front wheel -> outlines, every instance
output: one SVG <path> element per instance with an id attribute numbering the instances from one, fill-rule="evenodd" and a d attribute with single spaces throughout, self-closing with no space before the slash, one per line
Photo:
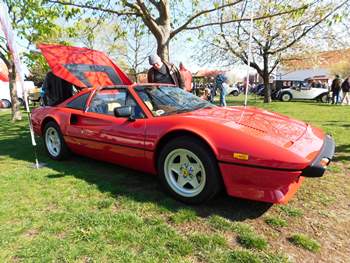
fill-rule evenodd
<path id="1" fill-rule="evenodd" d="M 44 142 L 46 150 L 50 158 L 54 159 L 55 160 L 62 160 L 68 158 L 70 154 L 69 150 L 65 142 L 59 127 L 55 122 L 51 121 L 45 125 L 44 132 Z"/>
<path id="2" fill-rule="evenodd" d="M 177 199 L 186 203 L 193 204 L 198 204 L 206 201 L 215 196 L 221 188 L 221 181 L 217 162 L 210 149 L 197 139 L 189 137 L 183 137 L 170 141 L 162 150 L 158 159 L 158 167 L 161 183 L 168 192 Z"/>

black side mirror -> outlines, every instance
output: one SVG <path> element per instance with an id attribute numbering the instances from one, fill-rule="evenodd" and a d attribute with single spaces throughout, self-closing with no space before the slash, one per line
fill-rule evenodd
<path id="1" fill-rule="evenodd" d="M 117 117 L 123 117 L 127 118 L 131 121 L 135 120 L 135 119 L 133 115 L 133 111 L 132 106 L 120 106 L 122 107 L 118 107 L 114 108 L 114 115 Z"/>

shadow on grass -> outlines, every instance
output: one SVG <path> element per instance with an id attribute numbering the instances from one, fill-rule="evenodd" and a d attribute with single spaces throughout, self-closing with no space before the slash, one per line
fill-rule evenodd
<path id="1" fill-rule="evenodd" d="M 213 215 L 218 215 L 234 221 L 241 221 L 249 218 L 251 219 L 259 217 L 265 213 L 271 206 L 271 204 L 251 201 L 229 197 L 223 193 L 213 200 L 205 204 L 198 206 L 188 206 L 176 201 L 163 192 L 156 176 L 151 175 L 125 168 L 116 165 L 93 160 L 88 158 L 73 155 L 70 160 L 60 162 L 49 159 L 44 151 L 44 147 L 40 139 L 38 143 L 37 149 L 39 161 L 46 163 L 47 167 L 57 172 L 46 176 L 53 180 L 67 176 L 73 176 L 96 186 L 101 192 L 110 193 L 115 199 L 119 196 L 123 196 L 139 202 L 153 202 L 162 207 L 175 212 L 181 209 L 185 208 L 194 210 L 200 217 L 207 217 Z M 0 157 L 8 156 L 14 159 L 21 160 L 34 163 L 34 154 L 30 139 L 26 125 L 22 123 L 21 126 L 17 125 L 13 125 L 10 129 L 4 126 L 0 125 Z M 0 114 L 0 123 L 3 118 Z"/>

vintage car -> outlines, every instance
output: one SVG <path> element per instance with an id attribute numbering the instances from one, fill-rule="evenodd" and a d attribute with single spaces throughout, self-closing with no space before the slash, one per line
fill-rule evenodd
<path id="1" fill-rule="evenodd" d="M 319 88 L 307 86 L 303 86 L 301 85 L 297 87 L 292 87 L 279 90 L 279 91 L 276 97 L 282 101 L 287 102 L 293 100 L 314 100 L 319 101 L 325 103 L 327 103 L 329 99 L 329 93 L 328 89 L 324 88 Z"/>
<path id="2" fill-rule="evenodd" d="M 332 138 L 319 129 L 308 124 L 279 114 L 252 107 L 218 107 L 193 95 L 175 86 L 164 84 L 139 84 L 128 81 L 122 73 L 109 71 L 113 85 L 88 88 L 81 91 L 58 105 L 39 107 L 32 111 L 32 122 L 35 133 L 43 138 L 47 153 L 53 160 L 61 160 L 73 153 L 121 165 L 147 173 L 158 174 L 161 183 L 168 192 L 177 199 L 190 204 L 202 203 L 213 197 L 224 188 L 230 196 L 275 203 L 285 203 L 291 198 L 306 177 L 321 177 L 334 155 L 335 144 Z M 97 67 L 85 66 L 95 61 L 84 60 L 84 72 L 72 71 L 71 75 L 66 69 L 73 70 L 71 66 L 83 63 L 75 61 L 66 61 L 61 68 L 49 59 L 49 63 L 59 77 L 80 84 L 74 76 L 86 84 L 96 83 L 96 70 L 116 67 L 101 64 Z M 48 59 L 47 50 L 51 51 L 49 45 L 40 49 Z M 86 69 L 94 69 L 94 74 L 87 73 Z M 102 78 L 107 79 L 104 72 Z M 51 54 L 59 53 L 52 50 Z"/>

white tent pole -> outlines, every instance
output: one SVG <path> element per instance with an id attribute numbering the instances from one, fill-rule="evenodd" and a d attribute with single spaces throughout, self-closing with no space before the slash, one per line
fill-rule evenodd
<path id="1" fill-rule="evenodd" d="M 0 19 L 1 27 L 7 41 L 7 44 L 13 56 L 14 61 L 16 70 L 18 74 L 20 80 L 20 84 L 22 87 L 22 91 L 25 102 L 27 114 L 28 116 L 29 126 L 32 144 L 34 149 L 35 161 L 35 167 L 39 169 L 39 164 L 36 151 L 36 143 L 33 129 L 31 121 L 27 90 L 25 90 L 24 83 L 23 73 L 16 45 L 14 38 L 13 30 L 8 15 L 8 9 L 1 0 L 0 3 Z"/>
<path id="2" fill-rule="evenodd" d="M 248 96 L 249 82 L 250 66 L 252 58 L 252 53 L 251 49 L 252 43 L 253 23 L 253 10 L 251 10 L 250 19 L 250 33 L 249 38 L 248 55 L 247 71 L 246 84 L 245 93 L 245 97 L 244 106 L 248 106 L 247 105 Z"/>

